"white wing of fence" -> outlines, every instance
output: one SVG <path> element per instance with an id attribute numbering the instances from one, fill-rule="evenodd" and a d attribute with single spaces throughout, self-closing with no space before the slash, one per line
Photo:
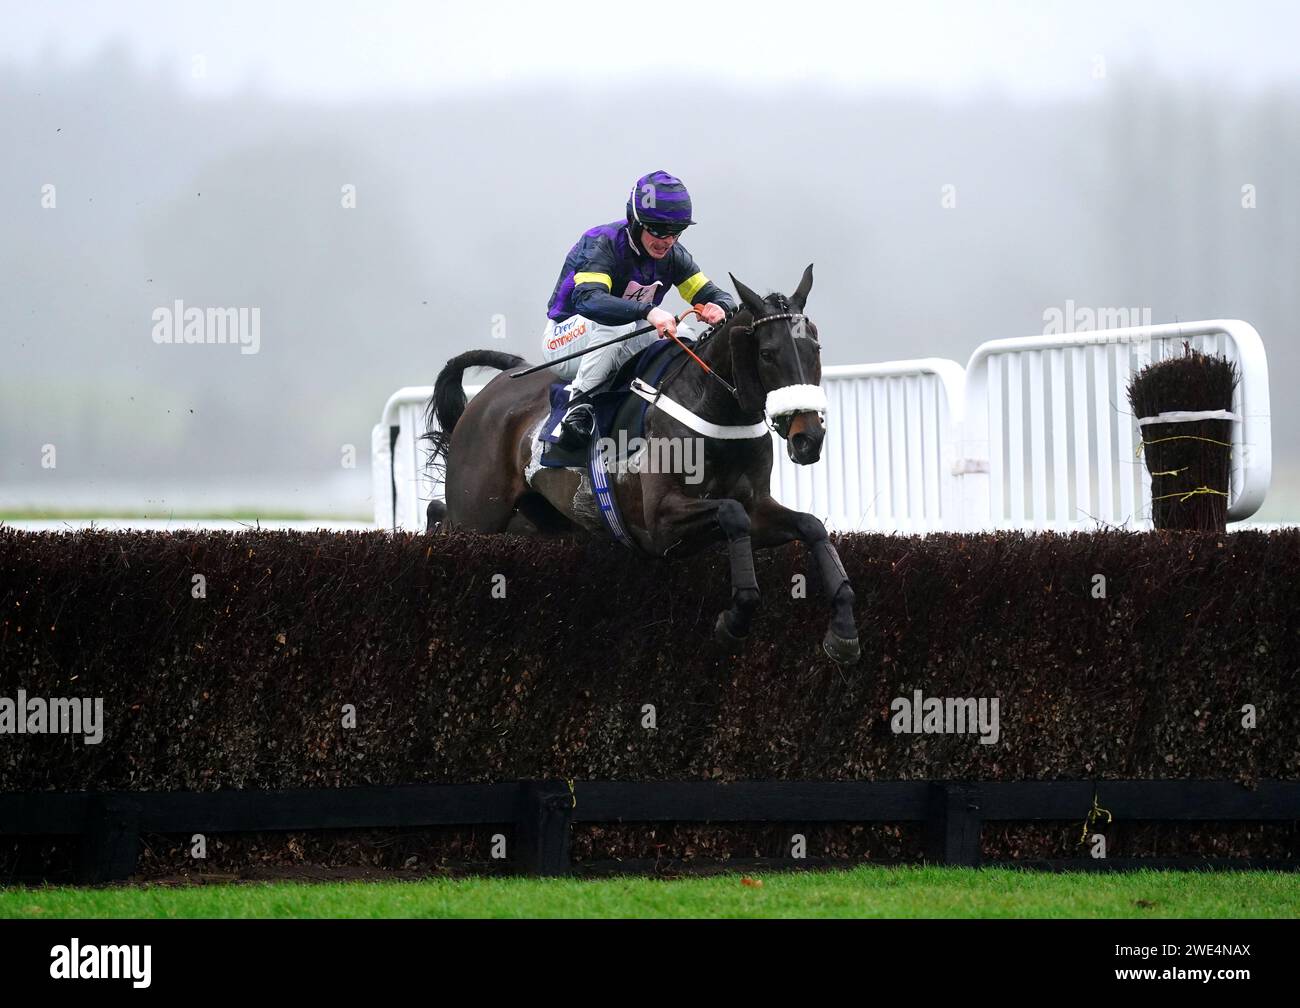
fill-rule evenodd
<path id="1" fill-rule="evenodd" d="M 396 391 L 386 403 L 379 423 L 372 430 L 372 489 L 375 505 L 376 525 L 395 530 L 419 531 L 425 529 L 427 508 L 431 499 L 443 499 L 443 484 L 427 466 L 429 443 L 422 436 L 426 430 L 424 412 L 433 391 L 433 386 L 407 386 Z M 482 389 L 481 385 L 464 386 L 468 398 Z"/>
<path id="2" fill-rule="evenodd" d="M 1239 365 L 1241 379 L 1234 395 L 1233 411 L 1243 418 L 1233 423 L 1228 518 L 1236 522 L 1249 517 L 1262 505 L 1271 477 L 1271 423 L 1267 364 L 1261 339 L 1252 325 L 1236 320 L 1217 320 L 989 341 L 976 349 L 966 370 L 967 408 L 965 427 L 969 450 L 988 458 L 987 494 L 977 491 L 975 497 L 988 500 L 988 527 L 1072 530 L 1109 525 L 1150 528 L 1150 477 L 1139 449 L 1141 436 L 1127 400 L 1127 385 L 1134 374 L 1148 364 L 1181 354 L 1184 340 L 1195 349 L 1223 355 Z"/>
<path id="3" fill-rule="evenodd" d="M 1232 522 L 1247 519 L 1261 507 L 1271 478 L 1271 427 L 1267 364 L 1261 339 L 1252 325 L 1232 319 L 990 341 L 978 346 L 965 370 L 954 361 L 934 358 L 824 368 L 828 432 L 819 464 L 795 467 L 779 439 L 774 440 L 773 495 L 785 505 L 817 515 L 832 529 L 916 533 L 993 528 L 1081 530 L 1108 525 L 1150 528 L 1150 478 L 1138 449 L 1140 434 L 1127 402 L 1127 382 L 1143 365 L 1182 353 L 1182 342 L 1237 362 L 1241 376 L 1232 408 L 1242 419 L 1234 422 L 1228 517 Z M 443 492 L 426 467 L 423 414 L 431 386 L 401 388 L 390 398 L 372 435 L 372 471 L 377 525 L 391 529 L 422 530 L 428 501 Z M 482 386 L 466 386 L 471 396 Z"/>

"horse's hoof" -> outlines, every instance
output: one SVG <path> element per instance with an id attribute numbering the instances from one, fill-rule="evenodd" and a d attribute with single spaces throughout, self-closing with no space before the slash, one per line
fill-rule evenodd
<path id="1" fill-rule="evenodd" d="M 447 508 L 445 502 L 436 499 L 431 500 L 426 510 L 426 531 L 432 533 L 440 530 L 447 514 Z"/>
<path id="2" fill-rule="evenodd" d="M 841 665 L 851 665 L 856 663 L 860 656 L 860 647 L 858 638 L 842 638 L 835 634 L 832 630 L 828 630 L 822 642 L 824 651 L 832 660 Z"/>
<path id="3" fill-rule="evenodd" d="M 719 612 L 714 629 L 714 638 L 717 643 L 730 653 L 739 653 L 745 645 L 746 637 L 733 634 L 726 625 L 726 611 Z"/>

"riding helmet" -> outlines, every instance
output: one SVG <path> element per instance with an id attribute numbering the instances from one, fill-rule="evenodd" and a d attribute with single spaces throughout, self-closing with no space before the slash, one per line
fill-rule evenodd
<path id="1" fill-rule="evenodd" d="M 685 186 L 677 177 L 661 170 L 652 172 L 638 179 L 629 196 L 626 209 L 628 224 L 657 224 L 675 228 L 682 228 L 695 222 L 691 219 L 691 198 Z"/>

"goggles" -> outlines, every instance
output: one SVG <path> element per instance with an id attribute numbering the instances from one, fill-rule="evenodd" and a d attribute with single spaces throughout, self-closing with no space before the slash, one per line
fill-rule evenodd
<path id="1" fill-rule="evenodd" d="M 662 239 L 680 236 L 689 225 L 659 222 L 649 223 L 642 222 L 643 229 L 654 237 Z"/>

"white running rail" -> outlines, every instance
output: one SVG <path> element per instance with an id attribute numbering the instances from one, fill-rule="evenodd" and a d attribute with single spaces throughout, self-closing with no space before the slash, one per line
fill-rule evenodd
<path id="1" fill-rule="evenodd" d="M 1233 439 L 1228 520 L 1245 521 L 1261 507 L 1271 479 L 1271 422 L 1267 364 L 1262 342 L 1253 326 L 1238 320 L 1214 320 L 989 341 L 977 347 L 965 369 L 952 360 L 933 358 L 824 368 L 828 432 L 819 464 L 795 467 L 779 439 L 774 441 L 773 495 L 787 506 L 816 514 L 834 530 L 915 533 L 989 529 L 1081 531 L 1108 525 L 1150 529 L 1149 476 L 1137 448 L 1141 437 L 1125 397 L 1128 380 L 1143 366 L 1181 353 L 1184 340 L 1200 351 L 1224 354 L 1239 365 L 1241 378 L 1233 401 Z M 428 501 L 442 492 L 424 466 L 423 412 L 431 386 L 401 388 L 389 400 L 371 438 L 376 525 L 397 530 L 422 530 Z"/>
<path id="2" fill-rule="evenodd" d="M 823 383 L 828 397 L 827 432 L 820 463 L 801 467 L 790 461 L 784 442 L 776 439 L 771 487 L 775 498 L 788 506 L 813 513 L 834 529 L 913 532 L 920 533 L 955 527 L 962 518 L 958 484 L 951 471 L 958 458 L 953 426 L 962 414 L 964 396 L 964 373 L 959 364 L 938 357 L 867 365 L 830 366 L 823 369 Z"/>

